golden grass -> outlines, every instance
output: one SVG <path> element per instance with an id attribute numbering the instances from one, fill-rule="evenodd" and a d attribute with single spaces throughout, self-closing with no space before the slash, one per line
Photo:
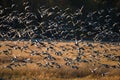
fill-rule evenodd
<path id="1" fill-rule="evenodd" d="M 101 66 L 97 63 L 100 63 L 112 65 L 116 65 L 119 63 L 116 61 L 114 61 L 104 58 L 103 55 L 103 53 L 100 58 L 100 61 L 95 60 L 95 61 L 88 64 L 89 63 L 82 63 L 84 62 L 79 63 L 75 63 L 75 65 L 79 66 L 79 69 L 73 69 L 69 67 L 64 65 L 65 63 L 66 62 L 62 59 L 65 57 L 68 57 L 74 59 L 77 55 L 77 50 L 75 49 L 71 50 L 73 49 L 69 46 L 73 46 L 76 48 L 78 47 L 75 47 L 73 42 L 59 42 L 54 45 L 55 47 L 53 48 L 57 51 L 61 51 L 61 50 L 60 46 L 64 46 L 65 48 L 69 49 L 68 51 L 64 51 L 64 54 L 61 56 L 56 56 L 52 50 L 48 52 L 52 55 L 52 56 L 56 58 L 56 62 L 62 65 L 62 67 L 60 68 L 43 67 L 39 67 L 36 63 L 40 62 L 43 64 L 45 64 L 45 62 L 43 59 L 44 55 L 36 55 L 32 56 L 25 52 L 30 52 L 30 50 L 23 50 L 21 53 L 21 50 L 12 50 L 12 53 L 8 55 L 2 54 L 0 54 L 0 78 L 2 78 L 6 80 L 120 80 L 120 69 L 115 69 L 100 67 L 98 66 Z M 100 43 L 96 43 L 88 42 L 95 46 L 94 50 L 96 50 L 102 53 L 106 50 L 107 53 L 109 54 L 113 54 L 120 55 L 120 46 L 118 45 L 114 45 L 106 43 L 102 44 Z M 27 63 L 27 64 L 23 66 L 19 66 L 13 67 L 13 70 L 12 70 L 8 68 L 2 68 L 5 66 L 9 64 L 10 64 L 10 59 L 14 56 L 18 56 L 18 57 L 20 60 L 24 58 L 29 58 L 34 61 L 32 62 L 34 63 Z M 78 44 L 80 45 L 80 46 L 85 48 L 85 51 L 83 51 L 87 54 L 83 57 L 81 58 L 85 59 L 89 59 L 92 52 L 92 50 L 87 46 L 87 42 L 82 42 Z M 44 47 L 36 48 L 35 46 L 31 46 L 29 42 L 29 45 L 28 42 L 20 42 L 16 45 L 23 46 L 24 44 L 28 45 L 30 49 L 33 49 L 40 52 L 44 51 L 47 49 Z M 12 41 L 0 41 L 0 44 L 5 45 L 5 44 L 9 44 L 14 45 L 15 43 L 15 41 L 11 42 Z M 99 69 L 95 72 L 97 73 L 91 73 L 90 69 L 96 69 L 94 68 L 99 67 Z M 4 46 L 3 45 L 0 49 L 1 51 L 4 50 L 8 49 L 10 47 Z M 103 76 L 102 77 L 102 73 L 108 73 L 107 75 Z M 50 45 L 46 42 L 43 43 L 48 46 Z M 110 50 L 112 49 L 118 49 L 118 51 Z M 93 67 L 93 63 L 97 64 L 95 65 Z M 99 47 L 102 45 L 104 48 Z M 20 61 L 18 64 L 22 64 Z M 53 41 L 52 43 L 54 43 Z"/>

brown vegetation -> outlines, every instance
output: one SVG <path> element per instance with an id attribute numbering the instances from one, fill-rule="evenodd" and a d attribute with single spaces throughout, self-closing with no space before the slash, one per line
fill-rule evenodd
<path id="1" fill-rule="evenodd" d="M 65 60 L 64 62 L 63 58 L 67 57 L 72 59 L 73 61 L 77 55 L 77 48 L 74 44 L 74 42 L 55 42 L 57 41 L 52 42 L 50 42 L 54 44 L 54 46 L 53 48 L 57 51 L 61 51 L 61 46 L 64 46 L 69 51 L 64 51 L 64 54 L 61 56 L 56 56 L 52 50 L 48 51 L 52 56 L 56 58 L 55 62 L 56 62 L 61 65 L 61 68 L 56 68 L 55 66 L 51 67 L 47 67 L 38 65 L 40 63 L 42 63 L 44 65 L 46 61 L 51 62 L 53 61 L 49 60 L 45 60 L 43 59 L 45 56 L 41 54 L 39 55 L 31 55 L 28 53 L 26 53 L 31 51 L 29 50 L 31 49 L 34 50 L 35 50 L 41 53 L 42 51 L 46 51 L 46 47 L 50 46 L 50 45 L 52 45 L 47 42 L 43 42 L 46 46 L 45 48 L 44 46 L 40 46 L 40 48 L 39 48 L 34 45 L 31 46 L 31 43 L 29 42 L 17 42 L 17 44 L 20 48 L 21 47 L 25 45 L 28 45 L 29 49 L 20 51 L 22 50 L 16 49 L 15 51 L 13 48 L 12 51 L 8 53 L 10 54 L 5 54 L 1 52 L 7 49 L 11 49 L 8 45 L 16 45 L 16 41 L 0 41 L 0 78 L 2 78 L 6 80 L 120 80 L 120 67 L 118 68 L 113 68 L 111 67 L 114 66 L 118 66 L 118 61 L 116 60 L 112 60 L 103 56 L 105 54 L 104 52 L 105 50 L 107 54 L 115 55 L 116 56 L 120 56 L 120 46 L 115 44 L 106 43 L 102 43 L 82 42 L 79 43 L 79 47 L 83 47 L 85 50 L 85 56 L 81 56 L 83 60 L 87 60 L 91 59 L 90 56 L 91 55 L 93 51 L 90 46 L 86 46 L 89 44 L 91 44 L 96 47 L 94 49 L 95 51 L 99 51 L 100 55 L 101 56 L 94 56 L 99 60 L 95 60 L 95 58 L 91 58 L 93 59 L 93 62 L 86 63 L 82 62 L 76 62 L 73 64 L 79 67 L 78 69 L 74 69 L 70 67 L 65 65 Z M 16 55 L 19 61 L 17 62 L 12 62 L 16 64 L 16 66 L 12 66 L 12 70 L 11 68 L 6 68 L 6 66 L 12 63 L 11 60 Z M 23 63 L 19 60 L 22 60 L 26 58 L 31 58 L 29 59 L 33 61 L 31 62 Z M 103 64 L 108 64 L 111 68 L 107 68 L 100 65 Z M 98 68 L 94 73 L 91 72 L 91 68 L 93 70 L 95 69 Z M 99 47 L 102 46 L 103 48 Z M 74 49 L 72 48 L 73 46 L 74 48 Z M 103 74 L 104 73 L 106 74 Z"/>

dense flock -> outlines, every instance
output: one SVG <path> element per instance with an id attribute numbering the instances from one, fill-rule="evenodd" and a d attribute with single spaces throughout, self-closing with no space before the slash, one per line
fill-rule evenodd
<path id="1" fill-rule="evenodd" d="M 96 76 L 97 75 L 104 77 L 109 75 L 110 76 L 119 75 L 120 71 L 120 54 L 119 56 L 120 49 L 119 45 L 103 43 L 99 43 L 83 42 L 79 41 L 73 42 L 67 42 L 69 43 L 63 42 L 52 42 L 46 41 L 48 42 L 43 42 L 36 40 L 35 42 L 27 41 L 20 41 L 8 42 L 6 41 L 0 44 L 0 55 L 1 59 L 0 60 L 0 64 L 2 64 L 0 68 L 1 70 L 1 74 L 3 74 L 4 75 L 0 77 L 2 77 L 6 75 L 4 72 L 6 70 L 14 71 L 18 70 L 22 68 L 25 69 L 29 69 L 32 64 L 32 66 L 33 69 L 38 69 L 36 72 L 40 69 L 38 68 L 46 69 L 50 69 L 48 70 L 54 69 L 58 70 L 58 71 L 64 69 L 63 72 L 68 69 L 69 71 L 73 70 L 77 70 L 79 72 L 81 73 L 77 74 L 75 71 L 75 75 L 78 75 L 77 77 L 81 77 L 81 75 L 87 76 L 85 75 L 91 75 L 91 74 Z M 39 74 L 43 72 L 41 71 L 37 73 Z M 64 74 L 63 76 L 67 75 L 66 73 L 62 73 Z M 11 74 L 13 74 L 8 73 L 12 76 Z M 83 73 L 81 71 L 82 71 L 83 69 Z M 55 73 L 54 72 L 50 72 L 53 73 Z M 56 72 L 57 74 L 57 70 Z M 73 71 L 72 73 L 74 73 Z"/>
<path id="2" fill-rule="evenodd" d="M 36 9 L 37 10 L 32 10 L 32 8 L 29 3 L 30 2 L 25 2 L 24 4 L 23 2 L 24 8 L 23 12 L 21 9 L 21 11 L 16 8 L 19 7 L 15 4 L 13 4 L 9 7 L 3 8 L 4 7 L 0 6 L 0 39 L 2 40 L 6 40 L 25 39 L 32 39 L 51 40 L 76 40 L 74 39 L 83 40 L 102 41 L 120 42 L 120 13 L 118 8 L 109 8 L 98 10 L 93 11 L 89 12 L 85 11 L 85 5 L 81 6 L 81 8 L 72 10 L 73 9 L 69 8 L 61 9 L 60 7 L 56 6 L 52 7 L 48 7 L 42 6 Z"/>
<path id="3" fill-rule="evenodd" d="M 11 80 L 12 80 L 12 76 L 15 76 L 9 71 L 16 71 L 22 69 L 20 68 L 27 69 L 31 68 L 30 66 L 35 69 L 37 69 L 36 74 L 39 68 L 49 69 L 55 69 L 59 71 L 63 69 L 66 69 L 62 71 L 64 72 L 67 68 L 70 72 L 72 70 L 81 71 L 80 75 L 75 72 L 71 74 L 78 76 L 76 77 L 82 77 L 80 76 L 84 74 L 87 75 L 91 75 L 91 74 L 95 75 L 104 76 L 119 75 L 120 71 L 120 54 L 119 56 L 120 49 L 119 45 L 120 39 L 120 13 L 118 8 L 108 8 L 89 12 L 85 11 L 85 5 L 81 6 L 81 8 L 72 10 L 71 8 L 67 8 L 63 9 L 57 6 L 52 7 L 48 7 L 42 6 L 36 9 L 37 10 L 32 10 L 32 8 L 29 3 L 30 2 L 25 2 L 23 4 L 24 6 L 24 10 L 18 10 L 16 4 L 13 4 L 9 7 L 4 8 L 0 4 L 0 60 L 0 80 L 4 80 L 2 76 L 6 76 L 6 74 L 5 70 L 7 71 L 8 69 L 8 74 L 11 75 Z M 67 75 L 63 72 L 63 76 Z M 112 43 L 111 42 L 117 42 L 116 44 Z M 110 42 L 110 43 L 104 43 L 104 41 L 106 42 Z M 42 71 L 40 71 L 37 73 L 42 73 Z M 85 43 L 84 40 L 88 40 Z M 93 42 L 89 42 L 89 41 L 93 41 Z M 96 42 L 94 43 L 94 41 L 98 41 Z"/>

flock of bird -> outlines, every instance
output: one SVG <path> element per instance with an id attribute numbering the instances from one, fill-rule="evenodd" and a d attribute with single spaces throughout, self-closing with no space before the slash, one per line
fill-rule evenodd
<path id="1" fill-rule="evenodd" d="M 90 42 L 84 42 L 78 41 L 66 43 L 64 42 L 49 41 L 45 42 L 36 40 L 34 42 L 30 40 L 28 43 L 28 41 L 24 41 L 22 42 L 18 40 L 19 41 L 10 42 L 6 42 L 0 43 L 0 55 L 1 57 L 0 62 L 2 70 L 6 70 L 4 69 L 11 70 L 15 70 L 20 67 L 26 66 L 26 68 L 29 67 L 29 64 L 32 64 L 32 66 L 36 66 L 42 68 L 57 69 L 64 68 L 64 67 L 73 69 L 78 70 L 82 68 L 84 64 L 85 65 L 88 66 L 89 64 L 88 70 L 93 74 L 97 74 L 97 73 L 102 76 L 104 76 L 108 74 L 110 70 L 114 70 L 114 69 L 119 71 L 120 67 L 120 55 L 118 54 L 120 51 L 119 44 L 118 47 L 114 47 L 114 45 L 112 44 L 101 43 L 97 44 Z M 107 69 L 109 70 L 98 73 L 99 70 L 103 68 Z M 105 61 L 107 60 L 106 64 L 103 60 L 104 59 Z M 108 46 L 111 46 L 111 48 L 108 48 Z M 110 63 L 115 63 L 113 64 Z M 2 57 L 3 56 L 5 57 Z"/>
<path id="2" fill-rule="evenodd" d="M 6 40 L 23 39 L 34 39 L 38 38 L 44 40 L 71 40 L 78 39 L 98 41 L 120 41 L 120 18 L 120 13 L 118 8 L 112 8 L 99 10 L 93 11 L 86 13 L 84 13 L 84 6 L 83 6 L 79 9 L 73 10 L 69 8 L 63 9 L 57 6 L 48 8 L 44 6 L 42 6 L 37 9 L 33 11 L 29 3 L 30 2 L 26 2 L 22 4 L 24 5 L 24 11 L 20 11 L 16 9 L 17 4 L 13 4 L 9 7 L 3 8 L 4 7 L 0 6 L 0 37 L 2 40 Z"/>
<path id="3" fill-rule="evenodd" d="M 61 9 L 57 6 L 48 8 L 43 6 L 39 7 L 41 8 L 36 9 L 36 12 L 32 11 L 31 7 L 28 2 L 24 2 L 26 3 L 23 3 L 24 7 L 24 11 L 22 12 L 15 9 L 16 5 L 14 4 L 10 6 L 12 7 L 3 8 L 0 5 L 0 39 L 3 40 L 12 40 L 14 43 L 3 43 L 5 42 L 0 43 L 0 55 L 4 55 L 8 56 L 8 60 L 6 59 L 1 58 L 0 61 L 3 64 L 7 62 L 11 63 L 5 66 L 2 66 L 3 70 L 6 69 L 14 70 L 15 67 L 27 66 L 27 64 L 32 64 L 36 65 L 40 67 L 55 68 L 69 67 L 73 69 L 78 69 L 81 67 L 80 64 L 88 64 L 94 67 L 88 69 L 92 72 L 91 73 L 95 74 L 97 70 L 104 67 L 104 68 L 113 69 L 120 69 L 120 55 L 118 55 L 118 52 L 120 52 L 120 48 L 113 49 L 109 49 L 107 48 L 107 44 L 103 43 L 99 44 L 99 48 L 103 51 L 97 50 L 96 51 L 96 47 L 93 43 L 89 42 L 84 43 L 82 40 L 104 41 L 111 41 L 109 42 L 115 41 L 119 42 L 120 40 L 120 13 L 118 9 L 116 8 L 105 9 L 93 11 L 86 14 L 83 13 L 84 6 L 83 6 L 79 9 L 77 9 L 73 11 L 69 8 L 63 9 Z M 59 42 L 53 41 L 52 43 L 52 40 L 74 40 L 76 41 L 72 43 L 72 45 L 68 43 L 64 44 L 59 44 Z M 113 61 L 117 64 L 113 65 L 102 63 L 102 59 Z M 30 56 L 28 57 L 21 57 L 21 54 L 28 55 Z M 30 57 L 35 57 L 33 56 L 38 56 L 40 60 L 35 59 Z M 102 72 L 104 73 L 99 73 L 103 76 L 107 74 L 107 72 Z M 108 53 L 111 51 L 116 51 L 116 54 Z M 16 51 L 20 52 L 17 54 L 12 54 Z M 41 40 L 47 40 L 46 42 L 42 42 Z M 24 41 L 29 38 L 29 41 Z M 15 40 L 17 39 L 17 41 L 14 41 L 13 40 Z M 22 46 L 19 44 L 23 44 Z"/>

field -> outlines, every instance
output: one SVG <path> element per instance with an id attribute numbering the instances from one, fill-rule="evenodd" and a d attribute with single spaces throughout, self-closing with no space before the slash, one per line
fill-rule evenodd
<path id="1" fill-rule="evenodd" d="M 0 80 L 120 80 L 120 47 L 119 43 L 114 43 L 88 42 L 87 41 L 81 42 L 69 42 L 53 41 L 47 42 L 45 41 L 41 42 L 35 41 L 37 42 L 25 41 L 0 41 Z"/>

